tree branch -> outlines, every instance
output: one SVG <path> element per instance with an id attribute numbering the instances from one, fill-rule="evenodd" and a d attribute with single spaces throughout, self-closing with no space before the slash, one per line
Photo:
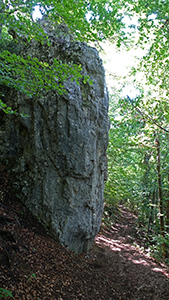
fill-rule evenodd
<path id="1" fill-rule="evenodd" d="M 148 115 L 140 110 L 140 109 L 135 106 L 131 98 L 127 95 L 127 98 L 133 106 L 137 112 L 141 114 L 142 116 L 146 118 L 158 127 L 164 131 L 168 133 L 169 133 L 169 130 L 166 129 L 160 125 L 152 118 Z"/>
<path id="2" fill-rule="evenodd" d="M 148 115 L 140 110 L 139 108 L 135 107 L 136 111 L 140 113 L 143 117 L 145 117 L 151 121 L 151 122 L 164 131 L 168 133 L 169 133 L 169 131 L 160 125 L 152 118 Z"/>

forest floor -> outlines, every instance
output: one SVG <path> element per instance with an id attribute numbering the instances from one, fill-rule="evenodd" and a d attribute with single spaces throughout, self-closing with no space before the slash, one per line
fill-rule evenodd
<path id="1" fill-rule="evenodd" d="M 136 230 L 136 217 L 128 209 L 121 205 L 119 208 L 120 213 L 115 221 L 110 226 L 102 225 L 99 233 L 96 237 L 90 253 L 76 254 L 66 249 L 49 236 L 38 222 L 18 200 L 16 196 L 11 192 L 8 183 L 8 176 L 0 167 L 0 288 L 11 291 L 14 299 L 24 300 L 29 299 L 40 300 L 44 299 L 52 300 L 91 299 L 135 300 L 140 299 L 165 300 L 169 300 L 169 271 L 166 266 L 159 263 L 142 252 L 140 248 L 136 246 L 139 242 Z M 4 299 L 13 299 L 9 296 Z M 0 292 L 0 299 L 2 295 Z"/>

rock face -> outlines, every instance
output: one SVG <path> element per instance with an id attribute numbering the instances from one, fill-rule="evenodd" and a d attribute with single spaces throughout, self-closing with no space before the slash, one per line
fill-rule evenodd
<path id="1" fill-rule="evenodd" d="M 100 227 L 103 210 L 103 197 L 104 183 L 107 173 L 107 163 L 106 152 L 108 141 L 109 120 L 108 115 L 108 97 L 103 66 L 96 50 L 86 45 L 63 36 L 60 41 L 51 36 L 52 44 L 49 48 L 45 43 L 43 46 L 36 42 L 32 42 L 26 51 L 34 52 L 40 59 L 44 57 L 49 61 L 55 57 L 65 62 L 73 62 L 82 66 L 84 75 L 89 75 L 94 85 L 73 82 L 68 79 L 65 84 L 67 92 L 60 97 L 56 92 L 49 92 L 40 99 L 27 99 L 21 94 L 1 87 L 9 105 L 14 102 L 19 111 L 26 113 L 30 116 L 25 118 L 6 115 L 1 112 L 0 121 L 0 162 L 6 164 L 13 175 L 13 186 L 21 199 L 34 215 L 38 216 L 39 220 L 44 223 L 53 236 L 65 246 L 77 253 L 85 252 L 89 250 Z"/>

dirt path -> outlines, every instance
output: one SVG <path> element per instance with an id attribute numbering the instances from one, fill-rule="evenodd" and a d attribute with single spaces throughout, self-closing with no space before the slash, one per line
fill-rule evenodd
<path id="1" fill-rule="evenodd" d="M 139 249 L 133 245 L 135 233 L 135 217 L 129 210 L 122 206 L 120 206 L 121 212 L 121 216 L 116 224 L 112 225 L 110 230 L 103 228 L 100 234 L 98 234 L 95 240 L 95 244 L 92 251 L 95 256 L 95 261 L 96 267 L 105 268 L 108 276 L 115 291 L 117 292 L 119 299 L 130 299 L 135 300 L 140 299 L 165 300 L 169 300 L 169 272 L 164 265 L 158 263 L 154 260 L 150 258 Z"/>

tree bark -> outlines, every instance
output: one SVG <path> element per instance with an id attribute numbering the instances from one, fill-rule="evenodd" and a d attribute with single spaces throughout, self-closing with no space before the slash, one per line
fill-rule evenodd
<path id="1" fill-rule="evenodd" d="M 166 229 L 169 234 L 169 171 L 168 173 L 168 195 L 167 199 L 166 214 L 166 221 L 167 229 Z"/>
<path id="2" fill-rule="evenodd" d="M 2 24 L 0 24 L 0 39 L 1 41 L 1 36 L 2 28 Z"/>
<path id="3" fill-rule="evenodd" d="M 154 190 L 153 192 L 151 204 L 151 208 L 150 213 L 148 227 L 148 232 L 151 228 L 152 223 L 153 225 L 154 217 L 154 213 L 153 215 L 154 210 L 155 198 L 156 194 L 155 196 L 156 191 Z"/>
<path id="4" fill-rule="evenodd" d="M 161 170 L 160 147 L 160 143 L 157 136 L 156 135 L 155 142 L 157 153 L 157 170 L 158 188 L 158 192 L 159 204 L 160 222 L 160 228 L 161 234 L 164 238 L 165 235 L 164 230 L 164 222 L 163 205 L 162 188 Z M 166 255 L 165 247 L 165 245 L 163 242 L 162 246 L 163 252 L 164 259 Z"/>

